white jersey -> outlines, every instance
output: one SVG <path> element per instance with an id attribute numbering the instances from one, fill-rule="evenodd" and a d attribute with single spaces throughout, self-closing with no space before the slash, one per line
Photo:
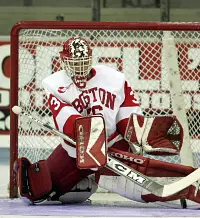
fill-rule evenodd
<path id="1" fill-rule="evenodd" d="M 97 114 L 102 114 L 105 120 L 105 124 L 108 137 L 109 136 L 116 131 L 116 125 L 122 120 L 128 117 L 132 113 L 136 113 L 141 114 L 141 110 L 139 104 L 126 80 L 124 74 L 104 65 L 99 65 L 92 68 L 92 77 L 88 80 L 84 89 L 79 90 L 65 70 L 60 71 L 53 74 L 44 79 L 42 83 L 49 96 L 49 103 L 54 119 L 56 127 L 61 131 L 73 137 L 73 133 L 68 130 L 72 128 L 74 118 L 81 116 L 85 116 Z M 74 158 L 76 154 L 70 149 L 68 149 L 69 146 L 64 143 L 63 146 Z"/>

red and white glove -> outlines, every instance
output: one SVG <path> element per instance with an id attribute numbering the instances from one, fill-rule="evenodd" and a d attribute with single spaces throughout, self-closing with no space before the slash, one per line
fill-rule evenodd
<path id="1" fill-rule="evenodd" d="M 129 119 L 125 133 L 124 138 L 130 144 L 135 145 L 136 148 L 140 147 L 147 153 L 155 155 L 177 155 L 180 151 L 182 146 L 183 140 L 183 130 L 182 126 L 179 121 L 175 116 L 165 116 L 149 117 L 145 117 L 141 115 L 132 114 Z"/>

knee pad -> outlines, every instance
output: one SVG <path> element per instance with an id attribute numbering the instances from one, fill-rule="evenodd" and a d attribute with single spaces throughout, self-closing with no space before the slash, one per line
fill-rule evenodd
<path id="1" fill-rule="evenodd" d="M 84 202 L 94 193 L 95 193 L 98 187 L 97 183 L 96 183 L 93 175 L 91 175 L 81 180 L 78 184 L 73 187 L 71 191 L 64 194 L 59 197 L 59 201 L 66 204 L 75 203 L 80 203 Z"/>

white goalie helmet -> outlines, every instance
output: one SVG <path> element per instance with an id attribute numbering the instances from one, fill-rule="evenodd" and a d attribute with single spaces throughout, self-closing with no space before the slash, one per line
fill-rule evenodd
<path id="1" fill-rule="evenodd" d="M 63 67 L 74 82 L 79 88 L 84 88 L 86 85 L 87 79 L 91 69 L 92 61 L 92 51 L 88 43 L 85 39 L 78 37 L 74 37 L 70 38 L 65 42 L 63 46 L 63 50 L 60 52 L 60 56 L 62 61 Z"/>

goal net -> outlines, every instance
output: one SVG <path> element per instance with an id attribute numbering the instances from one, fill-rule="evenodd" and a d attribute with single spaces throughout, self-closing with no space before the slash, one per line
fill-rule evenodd
<path id="1" fill-rule="evenodd" d="M 184 144 L 182 149 L 180 155 L 172 156 L 168 157 L 164 156 L 156 158 L 175 163 L 180 163 L 197 167 L 200 166 L 199 154 L 200 150 L 200 72 L 200 34 L 199 32 L 200 24 L 184 23 L 133 23 L 101 22 L 97 23 L 89 22 L 42 22 L 21 22 L 14 26 L 11 33 L 11 108 L 15 105 L 19 105 L 28 113 L 37 119 L 47 123 L 54 127 L 52 116 L 48 107 L 46 95 L 41 85 L 41 81 L 50 74 L 55 73 L 61 69 L 59 54 L 63 44 L 69 37 L 76 36 L 80 36 L 85 38 L 89 41 L 93 51 L 93 65 L 100 64 L 108 65 L 124 73 L 140 101 L 142 109 L 147 116 L 157 116 L 176 115 L 180 120 L 184 128 Z M 12 170 L 12 166 L 17 157 L 25 156 L 33 162 L 47 158 L 55 147 L 59 144 L 60 140 L 58 136 L 52 134 L 28 119 L 15 115 L 11 112 L 11 166 L 10 197 L 16 197 L 16 177 Z"/>

